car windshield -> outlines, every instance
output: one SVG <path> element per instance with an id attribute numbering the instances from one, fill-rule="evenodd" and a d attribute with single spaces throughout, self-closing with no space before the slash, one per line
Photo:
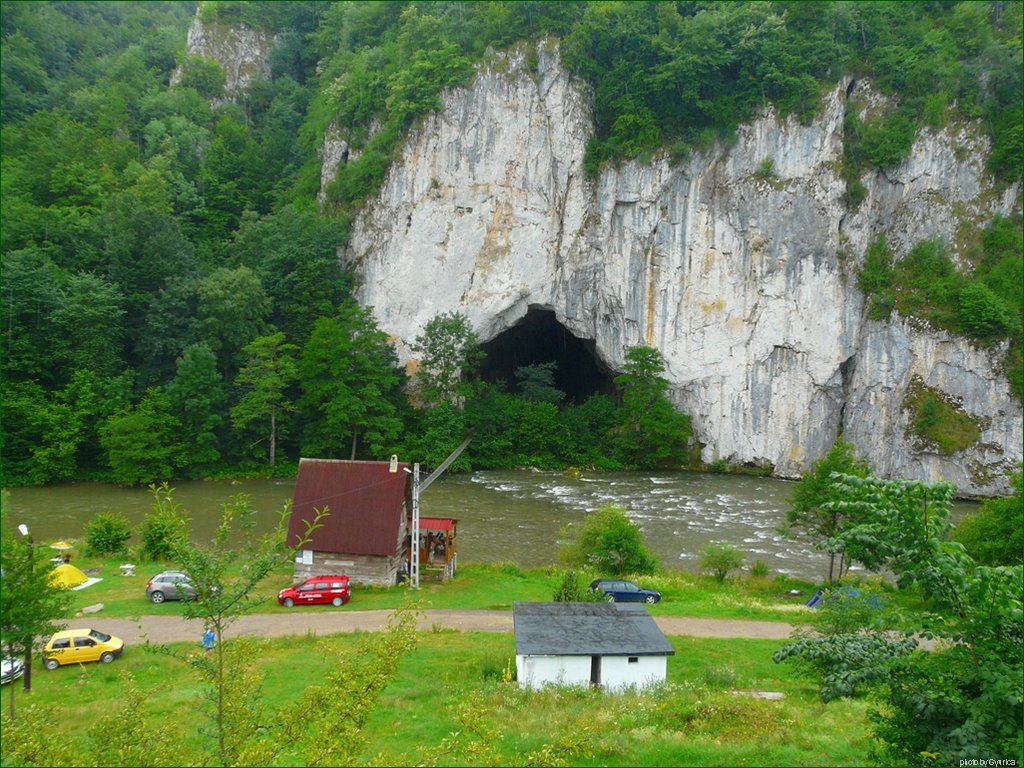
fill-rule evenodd
<path id="1" fill-rule="evenodd" d="M 106 642 L 110 640 L 111 636 L 103 633 L 96 630 L 90 630 L 89 635 L 91 637 L 102 642 Z"/>

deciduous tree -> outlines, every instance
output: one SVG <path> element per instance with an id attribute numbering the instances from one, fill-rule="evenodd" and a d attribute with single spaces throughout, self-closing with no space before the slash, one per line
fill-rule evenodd
<path id="1" fill-rule="evenodd" d="M 465 314 L 457 312 L 436 315 L 428 321 L 422 333 L 416 336 L 411 348 L 419 355 L 419 366 L 416 372 L 416 381 L 419 386 L 419 397 L 425 405 L 434 406 L 444 402 L 460 407 L 475 390 L 476 370 L 483 356 L 476 334 Z"/>
<path id="2" fill-rule="evenodd" d="M 918 587 L 925 601 L 925 610 L 908 614 L 900 627 L 904 632 L 945 640 L 930 651 L 898 649 L 866 653 L 865 638 L 884 641 L 886 636 L 873 626 L 861 627 L 851 633 L 804 644 L 797 655 L 810 660 L 825 643 L 830 643 L 831 665 L 840 667 L 846 677 L 880 682 L 877 693 L 881 706 L 870 715 L 886 760 L 913 765 L 949 764 L 972 759 L 1021 759 L 1024 724 L 1020 703 L 1024 698 L 1024 672 L 1020 650 L 1024 637 L 1022 567 L 980 567 L 957 542 L 950 541 L 949 511 L 956 488 L 944 482 L 935 484 L 833 474 L 832 498 L 822 506 L 847 511 L 854 523 L 837 532 L 829 546 L 874 570 L 887 569 L 896 575 L 899 588 Z"/>
<path id="3" fill-rule="evenodd" d="M 663 375 L 665 364 L 660 352 L 652 347 L 636 346 L 627 351 L 623 372 L 614 379 L 621 392 L 624 423 L 620 426 L 617 437 L 618 451 L 625 465 L 640 468 L 649 468 L 661 466 L 677 466 L 683 463 L 691 431 L 689 417 L 675 409 L 668 397 L 669 382 Z"/>
<path id="4" fill-rule="evenodd" d="M 841 577 L 851 564 L 844 551 L 826 548 L 826 542 L 832 540 L 846 527 L 852 523 L 847 510 L 824 505 L 834 498 L 831 486 L 833 473 L 867 476 L 871 470 L 868 464 L 856 455 L 855 447 L 847 441 L 838 439 L 828 453 L 814 462 L 810 472 L 804 475 L 795 485 L 789 508 L 786 513 L 786 534 L 804 536 L 811 539 L 819 549 L 827 549 L 829 556 L 828 581 L 833 582 Z"/>
<path id="5" fill-rule="evenodd" d="M 628 518 L 624 509 L 611 504 L 607 504 L 585 518 L 577 531 L 567 530 L 568 541 L 561 553 L 562 560 L 571 565 L 596 570 L 600 573 L 615 576 L 630 574 L 648 574 L 653 572 L 657 561 L 649 551 L 640 528 Z"/>
<path id="6" fill-rule="evenodd" d="M 342 304 L 334 316 L 319 319 L 301 353 L 299 371 L 303 393 L 299 402 L 306 418 L 306 450 L 316 455 L 337 456 L 348 441 L 350 458 L 355 459 L 359 440 L 363 439 L 372 446 L 383 446 L 396 437 L 401 425 L 393 398 L 401 379 L 394 350 L 387 336 L 378 329 L 370 311 L 349 300 Z"/>
<path id="7" fill-rule="evenodd" d="M 54 584 L 49 578 L 52 571 L 45 548 L 35 546 L 30 538 L 18 534 L 10 527 L 13 523 L 6 512 L 0 525 L 0 561 L 3 573 L 3 587 L 0 591 L 0 642 L 5 657 L 22 659 L 47 640 L 54 631 L 63 628 L 59 621 L 66 616 L 71 601 L 69 593 Z M 12 720 L 15 715 L 15 685 L 12 681 L 10 685 L 10 709 Z M 25 689 L 29 690 L 31 677 L 26 677 Z M 9 506 L 5 497 L 2 509 L 7 510 Z M 32 671 L 26 670 L 25 675 L 29 676 Z"/>
<path id="8" fill-rule="evenodd" d="M 284 333 L 278 332 L 255 339 L 242 350 L 247 358 L 235 381 L 236 385 L 245 392 L 237 404 L 230 411 L 235 428 L 243 428 L 257 420 L 267 420 L 269 427 L 268 445 L 270 466 L 275 466 L 279 415 L 294 408 L 287 395 L 287 389 L 297 380 L 297 366 L 293 356 L 297 349 L 294 345 L 286 343 Z"/>

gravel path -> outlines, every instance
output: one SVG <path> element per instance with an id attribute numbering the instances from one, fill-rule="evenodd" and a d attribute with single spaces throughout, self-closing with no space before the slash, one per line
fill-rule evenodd
<path id="1" fill-rule="evenodd" d="M 392 610 L 306 612 L 296 609 L 293 613 L 253 614 L 240 617 L 228 630 L 229 636 L 246 635 L 268 637 L 311 634 L 318 635 L 384 629 Z M 178 617 L 148 615 L 137 620 L 89 617 L 78 623 L 91 624 L 132 644 L 144 642 L 164 643 L 194 640 L 198 644 L 204 628 L 199 620 L 188 620 Z M 701 637 L 736 638 L 786 639 L 794 629 L 793 625 L 781 622 L 681 617 L 655 617 L 655 621 L 666 635 Z M 474 610 L 428 610 L 420 622 L 420 629 L 447 628 L 463 631 L 511 632 L 513 628 L 512 611 Z"/>

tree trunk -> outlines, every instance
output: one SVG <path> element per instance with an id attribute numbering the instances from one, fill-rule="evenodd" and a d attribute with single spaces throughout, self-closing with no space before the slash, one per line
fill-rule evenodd
<path id="1" fill-rule="evenodd" d="M 358 434 L 356 430 L 353 430 L 352 437 L 351 449 L 350 460 L 354 461 L 356 457 L 357 435 Z"/>
<path id="2" fill-rule="evenodd" d="M 272 410 L 270 415 L 271 427 L 269 453 L 269 461 L 271 467 L 275 466 L 276 460 L 276 414 L 274 410 Z"/>

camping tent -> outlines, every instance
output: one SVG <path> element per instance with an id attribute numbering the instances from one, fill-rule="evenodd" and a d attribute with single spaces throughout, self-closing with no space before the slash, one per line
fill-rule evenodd
<path id="1" fill-rule="evenodd" d="M 87 581 L 88 577 L 80 569 L 73 565 L 65 563 L 54 569 L 50 575 L 50 582 L 62 588 L 69 589 L 77 586 Z"/>

